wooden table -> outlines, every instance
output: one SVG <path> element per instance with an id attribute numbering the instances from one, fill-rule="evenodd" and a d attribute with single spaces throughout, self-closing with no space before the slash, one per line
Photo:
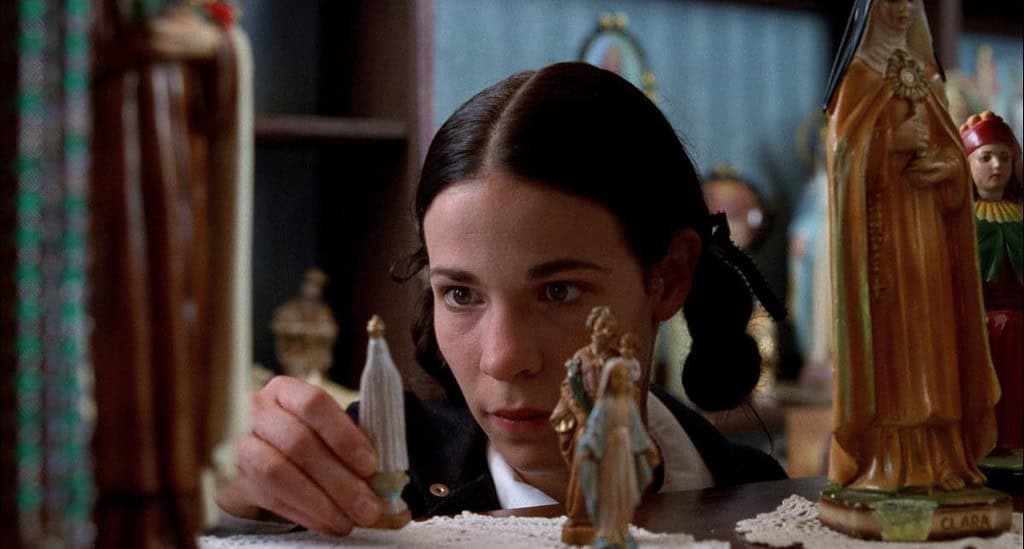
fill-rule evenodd
<path id="1" fill-rule="evenodd" d="M 713 539 L 728 541 L 735 547 L 760 547 L 747 542 L 735 532 L 735 524 L 740 520 L 752 518 L 758 514 L 773 511 L 786 497 L 796 494 L 815 502 L 827 481 L 823 476 L 747 484 L 733 487 L 708 489 L 655 495 L 645 499 L 636 512 L 634 523 L 652 532 L 677 533 L 681 532 L 691 534 L 698 540 Z M 489 513 L 494 516 L 523 516 L 556 517 L 564 514 L 564 508 L 559 504 L 524 509 L 502 510 Z M 1019 494 L 1013 497 L 1014 510 L 1020 512 L 1024 507 L 1024 498 Z"/>

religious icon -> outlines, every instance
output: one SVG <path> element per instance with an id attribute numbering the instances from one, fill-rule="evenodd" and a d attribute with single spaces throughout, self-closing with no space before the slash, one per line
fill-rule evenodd
<path id="1" fill-rule="evenodd" d="M 648 68 L 644 52 L 635 39 L 627 30 L 628 18 L 624 13 L 605 13 L 600 16 L 598 27 L 586 40 L 581 50 L 579 58 L 583 61 L 616 73 L 643 91 L 652 100 L 656 99 L 655 83 L 657 79 Z"/>
<path id="2" fill-rule="evenodd" d="M 585 545 L 591 543 L 594 533 L 585 505 L 577 466 L 577 449 L 598 392 L 601 373 L 605 362 L 619 353 L 614 345 L 619 335 L 618 322 L 609 307 L 594 307 L 587 319 L 586 325 L 591 334 L 591 342 L 576 352 L 565 364 L 567 372 L 560 389 L 560 398 L 550 417 L 550 421 L 558 436 L 561 453 L 566 464 L 570 469 L 570 477 L 565 505 L 568 518 L 562 529 L 562 542 L 572 545 Z"/>
<path id="3" fill-rule="evenodd" d="M 374 528 L 399 529 L 411 520 L 411 514 L 401 495 L 402 490 L 408 482 L 408 459 L 406 441 L 403 391 L 401 377 L 391 357 L 384 335 L 385 325 L 379 316 L 374 315 L 368 323 L 367 330 L 369 337 L 366 362 L 361 378 L 359 420 L 360 427 L 364 430 L 377 452 L 378 458 L 378 472 L 370 478 L 370 484 L 376 494 L 382 498 L 384 507 L 380 518 Z"/>
<path id="4" fill-rule="evenodd" d="M 1000 117 L 989 111 L 969 117 L 959 130 L 971 170 L 976 196 L 975 207 L 983 296 L 986 311 L 990 351 L 1002 391 L 1002 397 L 996 407 L 998 438 L 995 450 L 982 462 L 991 476 L 1006 473 L 1017 478 L 1018 485 L 1022 472 L 1024 421 L 1022 393 L 1024 389 L 1024 333 L 1021 314 L 1024 310 L 1024 242 L 1024 225 L 1022 221 L 1022 170 L 1021 147 L 1008 124 Z"/>
<path id="5" fill-rule="evenodd" d="M 983 487 L 985 479 L 977 464 L 996 444 L 995 404 L 1001 395 L 988 350 L 976 257 L 977 248 L 968 169 L 958 133 L 946 109 L 942 72 L 935 58 L 922 1 L 857 0 L 831 77 L 826 108 L 829 119 L 828 150 L 835 368 L 833 437 L 828 476 L 834 486 L 823 493 L 818 516 L 829 526 L 858 536 L 907 541 L 994 533 L 1010 527 L 1010 498 Z"/>
<path id="6" fill-rule="evenodd" d="M 802 126 L 804 137 L 798 142 L 805 160 L 812 173 L 804 188 L 800 200 L 789 225 L 789 240 L 790 304 L 797 345 L 804 362 L 801 372 L 801 383 L 811 387 L 823 387 L 825 391 L 831 388 L 832 317 L 828 230 L 828 176 L 825 150 L 826 120 L 820 115 L 806 118 Z"/>
<path id="7" fill-rule="evenodd" d="M 660 463 L 660 457 L 646 430 L 635 398 L 640 369 L 636 356 L 636 339 L 632 333 L 622 336 L 620 347 L 621 356 L 609 358 L 604 364 L 596 403 L 588 419 L 586 428 L 578 443 L 577 463 L 579 483 L 585 498 L 587 510 L 596 529 L 593 548 L 623 548 L 636 546 L 628 531 L 629 524 L 645 490 L 652 480 L 652 469 Z"/>

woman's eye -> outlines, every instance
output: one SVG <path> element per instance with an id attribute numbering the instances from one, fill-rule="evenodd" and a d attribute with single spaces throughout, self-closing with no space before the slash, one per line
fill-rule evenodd
<path id="1" fill-rule="evenodd" d="M 580 288 L 574 284 L 563 282 L 554 282 L 545 285 L 543 290 L 544 294 L 543 296 L 545 300 L 555 302 L 563 302 L 572 301 L 578 298 L 582 293 Z"/>
<path id="2" fill-rule="evenodd" d="M 444 290 L 443 297 L 446 304 L 453 307 L 464 307 L 473 305 L 480 302 L 479 296 L 472 290 L 466 287 L 454 287 Z"/>

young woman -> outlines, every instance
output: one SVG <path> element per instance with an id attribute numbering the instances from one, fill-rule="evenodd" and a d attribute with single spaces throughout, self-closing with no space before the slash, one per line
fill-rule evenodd
<path id="1" fill-rule="evenodd" d="M 727 409 L 743 403 L 759 378 L 759 356 L 755 344 L 744 332 L 753 302 L 740 272 L 749 267 L 729 241 L 724 216 L 710 216 L 702 198 L 697 173 L 677 135 L 657 107 L 628 82 L 610 72 L 583 63 L 563 63 L 509 77 L 468 100 L 438 131 L 425 160 L 415 204 L 422 245 L 400 274 L 408 279 L 425 268 L 429 281 L 415 335 L 420 364 L 446 387 L 447 402 L 423 402 L 407 396 L 407 426 L 411 480 L 403 495 L 415 517 L 550 503 L 564 499 L 569 476 L 548 418 L 558 399 L 565 361 L 590 340 L 584 324 L 593 306 L 610 305 L 622 330 L 636 333 L 642 393 L 652 436 L 665 461 L 655 476 L 660 490 L 669 491 L 781 478 L 785 474 L 775 461 L 760 452 L 729 443 L 696 413 L 662 393 L 648 398 L 652 344 L 658 324 L 683 307 L 695 342 L 682 375 L 692 401 L 705 409 Z M 252 433 L 239 443 L 239 475 L 219 492 L 218 502 L 229 515 L 256 519 L 269 512 L 317 531 L 344 535 L 355 525 L 373 524 L 381 509 L 365 478 L 373 472 L 374 452 L 351 418 L 320 391 L 294 379 L 279 376 L 253 398 Z M 755 272 L 747 281 L 759 288 Z"/>

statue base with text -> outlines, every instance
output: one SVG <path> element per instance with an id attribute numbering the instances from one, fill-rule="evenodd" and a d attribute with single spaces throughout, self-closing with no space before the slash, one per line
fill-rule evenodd
<path id="1" fill-rule="evenodd" d="M 898 542 L 952 539 L 974 536 L 985 537 L 999 534 L 1009 529 L 1012 522 L 1012 498 L 1006 494 L 984 487 L 947 492 L 905 491 L 894 493 L 852 489 L 831 486 L 822 492 L 818 507 L 820 521 L 828 527 L 855 537 Z"/>

